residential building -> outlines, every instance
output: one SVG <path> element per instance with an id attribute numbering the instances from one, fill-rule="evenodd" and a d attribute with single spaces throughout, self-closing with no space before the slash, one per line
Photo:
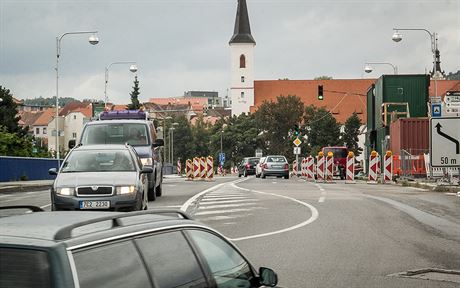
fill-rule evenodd
<path id="1" fill-rule="evenodd" d="M 186 91 L 188 92 L 184 92 L 184 98 L 206 98 L 207 100 L 208 107 L 223 107 L 223 99 L 219 98 L 218 92 L 212 91 Z"/>

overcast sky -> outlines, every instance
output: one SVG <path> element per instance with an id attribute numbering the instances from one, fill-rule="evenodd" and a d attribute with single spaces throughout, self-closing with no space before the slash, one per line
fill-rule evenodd
<path id="1" fill-rule="evenodd" d="M 105 66 L 116 61 L 137 61 L 142 101 L 158 97 L 177 97 L 190 90 L 218 91 L 223 97 L 229 85 L 229 41 L 233 33 L 237 0 L 46 0 L 0 0 L 0 85 L 10 89 L 16 98 L 53 97 L 56 93 L 55 71 L 56 53 L 56 37 L 65 32 L 87 30 L 99 30 L 100 44 L 93 46 L 89 44 L 85 35 L 68 35 L 63 38 L 61 51 L 59 95 L 82 99 L 86 98 L 103 99 Z M 337 78 L 369 78 L 392 73 L 392 67 L 384 65 L 375 66 L 372 74 L 363 73 L 364 61 L 377 61 L 390 62 L 398 66 L 400 74 L 425 72 L 432 68 L 432 56 L 428 34 L 420 31 L 403 31 L 403 40 L 399 43 L 392 42 L 393 27 L 406 28 L 424 28 L 439 34 L 439 48 L 441 52 L 441 68 L 447 72 L 460 70 L 460 0 L 247 0 L 252 33 L 257 43 L 255 50 L 255 80 L 287 78 L 292 79 L 312 79 L 317 76 L 328 75 Z M 118 104 L 128 103 L 134 76 L 129 70 L 129 65 L 114 65 L 109 69 L 108 98 Z"/>

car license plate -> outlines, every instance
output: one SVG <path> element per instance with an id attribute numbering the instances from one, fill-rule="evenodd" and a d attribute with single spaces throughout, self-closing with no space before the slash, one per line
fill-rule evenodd
<path id="1" fill-rule="evenodd" d="M 281 168 L 284 166 L 282 165 L 273 165 L 273 168 Z"/>
<path id="2" fill-rule="evenodd" d="M 110 201 L 80 201 L 80 209 L 106 209 L 110 208 Z"/>

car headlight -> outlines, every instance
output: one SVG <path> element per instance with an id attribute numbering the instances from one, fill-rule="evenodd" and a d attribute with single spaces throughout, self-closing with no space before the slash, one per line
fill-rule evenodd
<path id="1" fill-rule="evenodd" d="M 56 189 L 56 193 L 62 195 L 66 196 L 70 196 L 74 195 L 75 188 L 71 187 L 65 187 L 61 188 L 58 188 Z"/>
<path id="2" fill-rule="evenodd" d="M 150 165 L 154 164 L 152 162 L 152 158 L 142 158 L 140 159 L 143 165 Z"/>
<path id="3" fill-rule="evenodd" d="M 116 187 L 116 190 L 117 194 L 121 195 L 126 194 L 131 194 L 136 192 L 137 190 L 135 186 L 118 186 L 120 187 Z"/>

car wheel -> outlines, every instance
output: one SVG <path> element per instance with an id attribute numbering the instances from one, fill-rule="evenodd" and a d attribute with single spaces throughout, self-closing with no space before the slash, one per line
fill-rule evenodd
<path id="1" fill-rule="evenodd" d="M 151 201 L 155 201 L 156 199 L 155 185 L 154 184 L 152 188 L 148 188 L 148 200 Z"/>
<path id="2" fill-rule="evenodd" d="M 285 175 L 284 177 L 285 179 L 289 179 L 289 175 Z"/>
<path id="3" fill-rule="evenodd" d="M 256 176 L 255 174 L 256 178 L 260 178 L 260 174 L 256 174 Z"/>
<path id="4" fill-rule="evenodd" d="M 238 173 L 238 177 L 241 177 L 241 175 L 242 174 Z"/>
<path id="5" fill-rule="evenodd" d="M 243 172 L 243 176 L 245 177 L 249 176 L 247 174 L 247 172 L 245 169 Z"/>
<path id="6" fill-rule="evenodd" d="M 148 210 L 148 195 L 146 194 L 149 194 L 144 192 L 143 195 L 144 193 L 143 197 L 144 195 L 143 200 L 144 198 L 143 203 L 143 210 Z"/>
<path id="7" fill-rule="evenodd" d="M 163 196 L 162 195 L 162 180 L 157 187 L 155 189 L 155 193 L 157 197 Z"/>
<path id="8" fill-rule="evenodd" d="M 266 178 L 266 176 L 262 171 L 261 176 L 261 178 L 264 179 Z"/>

